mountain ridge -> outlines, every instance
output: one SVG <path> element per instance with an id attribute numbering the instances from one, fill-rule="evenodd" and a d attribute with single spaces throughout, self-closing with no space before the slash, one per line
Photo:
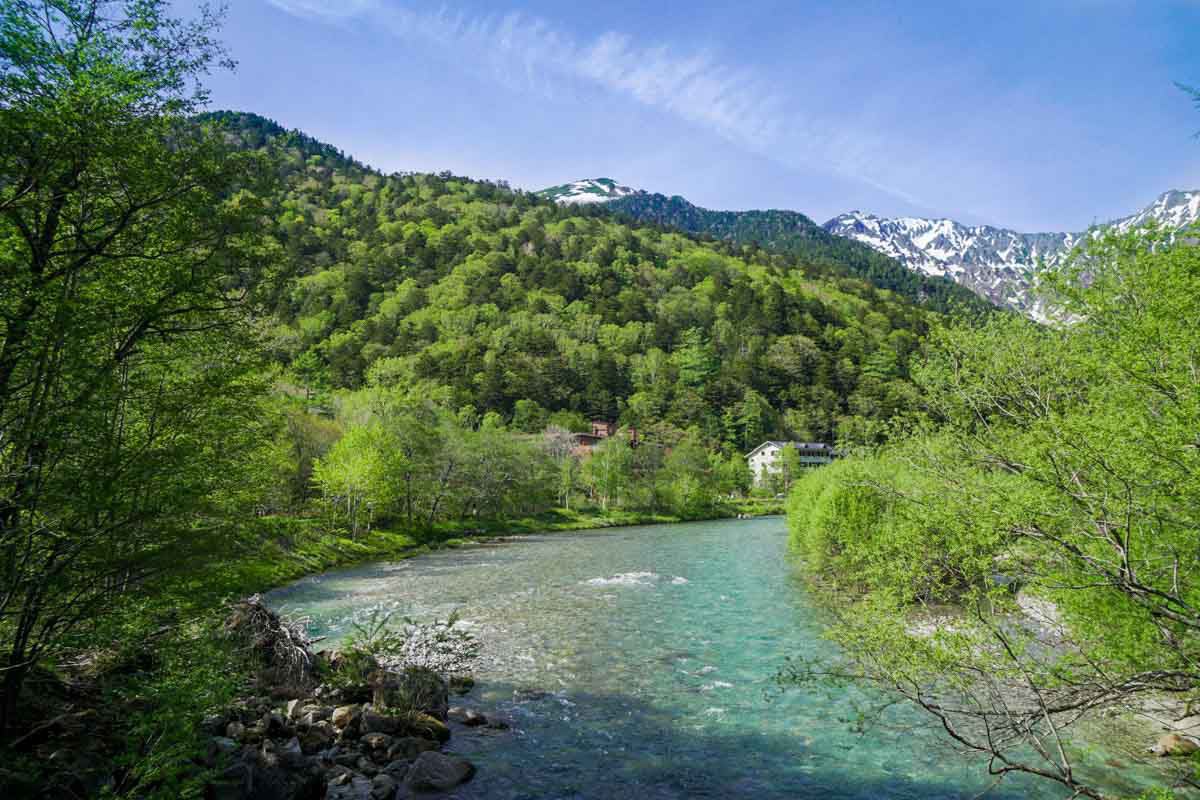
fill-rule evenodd
<path id="1" fill-rule="evenodd" d="M 607 202 L 642 191 L 618 184 L 612 178 L 601 178 L 583 179 L 534 192 L 535 196 L 569 205 L 599 203 Z"/>
<path id="2" fill-rule="evenodd" d="M 756 246 L 803 259 L 806 263 L 835 275 L 860 279 L 938 311 L 967 307 L 974 312 L 986 308 L 970 291 L 957 286 L 953 281 L 916 273 L 865 245 L 830 234 L 812 219 L 800 212 L 781 209 L 740 211 L 717 211 L 694 205 L 678 194 L 671 196 L 634 189 L 607 178 L 580 180 L 536 192 L 534 196 L 566 206 L 587 204 L 600 207 L 639 224 L 652 224 L 742 246 Z"/>
<path id="3" fill-rule="evenodd" d="M 994 303 L 1042 319 L 1046 311 L 1034 288 L 1039 267 L 1055 268 L 1095 230 L 1111 230 L 1122 233 L 1153 221 L 1170 229 L 1180 229 L 1200 220 L 1200 190 L 1169 190 L 1162 193 L 1152 202 L 1132 214 L 1092 226 L 1088 231 L 1027 233 L 988 225 L 965 225 L 950 218 L 899 217 L 889 218 L 854 210 L 828 220 L 823 227 L 831 233 L 858 241 L 890 256 L 911 269 L 932 276 L 950 278 Z"/>
<path id="4" fill-rule="evenodd" d="M 1037 269 L 1056 266 L 1095 229 L 1108 229 L 1123 232 L 1152 221 L 1174 230 L 1200 221 L 1200 190 L 1167 190 L 1140 210 L 1079 232 L 1023 232 L 991 225 L 967 225 L 948 217 L 885 217 L 856 209 L 836 216 L 820 225 L 801 212 L 783 209 L 720 211 L 694 205 L 681 196 L 652 193 L 602 178 L 577 181 L 537 192 L 537 196 L 565 204 L 594 203 L 631 218 L 743 244 L 753 244 L 838 264 L 852 274 L 942 310 L 964 299 L 946 285 L 960 287 L 991 304 L 1044 320 L 1048 313 L 1035 288 Z M 869 256 L 852 246 L 835 244 L 835 240 L 859 245 L 875 255 Z M 905 279 L 901 271 L 919 277 Z"/>

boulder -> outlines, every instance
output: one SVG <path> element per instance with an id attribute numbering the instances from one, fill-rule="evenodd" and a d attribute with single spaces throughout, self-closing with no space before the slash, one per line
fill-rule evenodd
<path id="1" fill-rule="evenodd" d="M 355 774 L 352 770 L 340 766 L 336 766 L 327 772 L 327 782 L 329 786 L 341 786 L 346 785 L 351 782 Z"/>
<path id="2" fill-rule="evenodd" d="M 460 695 L 464 695 L 470 692 L 475 686 L 475 680 L 470 676 L 461 675 L 451 676 L 449 683 L 449 690 L 454 693 Z"/>
<path id="3" fill-rule="evenodd" d="M 289 732 L 283 715 L 277 712 L 269 712 L 263 715 L 258 727 L 262 729 L 263 735 L 269 737 L 286 735 Z"/>
<path id="4" fill-rule="evenodd" d="M 322 721 L 309 726 L 300 739 L 301 748 L 304 753 L 311 754 L 316 753 L 329 747 L 334 738 L 334 731 L 330 723 Z"/>
<path id="5" fill-rule="evenodd" d="M 371 793 L 373 800 L 392 800 L 396 794 L 397 786 L 397 781 L 385 772 L 376 775 L 373 779 Z"/>
<path id="6" fill-rule="evenodd" d="M 423 712 L 440 720 L 446 720 L 449 704 L 448 700 L 449 692 L 446 682 L 434 671 L 419 667 L 410 667 L 401 672 L 381 672 L 376 676 L 375 683 L 377 705 Z"/>
<path id="7" fill-rule="evenodd" d="M 288 769 L 261 763 L 256 757 L 248 756 L 238 761 L 223 772 L 219 778 L 205 787 L 205 800 L 320 800 L 324 794 L 324 781 L 318 773 Z"/>
<path id="8" fill-rule="evenodd" d="M 324 796 L 325 800 L 372 800 L 372 781 L 361 774 L 344 773 L 342 777 L 330 781 Z"/>
<path id="9" fill-rule="evenodd" d="M 350 725 L 360 714 L 360 707 L 357 705 L 345 705 L 334 709 L 331 716 L 331 720 L 334 727 L 339 729 L 344 729 Z"/>
<path id="10" fill-rule="evenodd" d="M 231 738 L 218 736 L 212 738 L 209 750 L 211 757 L 215 758 L 223 756 L 231 756 L 239 750 L 240 746 L 238 742 Z"/>
<path id="11" fill-rule="evenodd" d="M 298 708 L 298 712 L 300 719 L 310 724 L 319 721 L 327 721 L 331 719 L 334 709 L 330 706 L 310 703 L 306 703 Z"/>
<path id="12" fill-rule="evenodd" d="M 1161 757 L 1184 756 L 1189 755 L 1200 749 L 1196 741 L 1173 733 L 1161 736 L 1151 751 Z"/>
<path id="13" fill-rule="evenodd" d="M 404 717 L 379 713 L 374 711 L 364 710 L 361 719 L 361 728 L 364 733 L 379 733 L 394 734 L 400 732 L 404 727 L 406 721 Z"/>
<path id="14" fill-rule="evenodd" d="M 473 727 L 485 725 L 488 721 L 486 716 L 476 710 L 457 706 L 449 709 L 448 714 L 449 719 L 456 721 L 468 727 Z"/>
<path id="15" fill-rule="evenodd" d="M 201 730 L 206 733 L 213 736 L 220 736 L 226 730 L 228 718 L 225 714 L 215 714 L 205 716 L 202 720 L 200 726 Z"/>
<path id="16" fill-rule="evenodd" d="M 417 737 L 405 737 L 394 740 L 388 749 L 387 758 L 393 760 L 402 760 L 410 762 L 416 759 L 421 753 L 438 749 L 438 744 L 433 741 Z"/>
<path id="17" fill-rule="evenodd" d="M 451 732 L 444 722 L 427 714 L 420 713 L 415 715 L 409 720 L 408 730 L 420 737 L 431 739 L 444 743 L 450 739 Z"/>
<path id="18" fill-rule="evenodd" d="M 293 737 L 277 748 L 277 756 L 280 765 L 288 769 L 303 769 L 307 764 L 307 760 L 304 755 L 301 744 L 298 737 Z"/>
<path id="19" fill-rule="evenodd" d="M 419 755 L 410 768 L 405 779 L 405 784 L 415 791 L 447 791 L 471 779 L 475 772 L 475 767 L 471 762 L 456 756 L 447 755 L 436 751 L 428 751 Z"/>
<path id="20" fill-rule="evenodd" d="M 393 740 L 391 736 L 387 734 L 378 732 L 364 734 L 361 740 L 361 744 L 367 749 L 386 752 L 391 745 Z"/>
<path id="21" fill-rule="evenodd" d="M 228 724 L 225 729 L 225 735 L 227 739 L 240 740 L 244 735 L 246 730 L 245 725 L 235 720 L 229 723 Z"/>

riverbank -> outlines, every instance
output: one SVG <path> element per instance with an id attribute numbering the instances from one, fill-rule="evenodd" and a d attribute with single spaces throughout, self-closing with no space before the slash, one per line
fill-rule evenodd
<path id="1" fill-rule="evenodd" d="M 319 518 L 281 517 L 263 517 L 252 523 L 258 531 L 259 547 L 223 565 L 216 578 L 217 594 L 229 598 L 267 591 L 294 580 L 333 569 L 376 561 L 405 559 L 443 548 L 460 546 L 502 537 L 696 521 L 779 515 L 785 513 L 782 500 L 750 498 L 726 504 L 713 515 L 687 519 L 673 515 L 639 511 L 590 509 L 586 510 L 557 509 L 538 515 L 513 519 L 461 520 L 439 523 L 427 530 L 415 531 L 376 529 L 354 539 L 338 531 L 329 532 Z"/>
<path id="2" fill-rule="evenodd" d="M 224 635 L 225 610 L 232 601 L 332 569 L 377 561 L 392 561 L 499 537 L 681 522 L 677 517 L 650 513 L 560 510 L 530 518 L 444 524 L 427 531 L 373 530 L 355 539 L 326 529 L 321 519 L 310 517 L 260 517 L 247 521 L 221 552 L 214 551 L 187 576 L 154 586 L 154 591 L 113 611 L 109 628 L 93 641 L 81 642 L 63 662 L 71 665 L 55 672 L 41 671 L 29 682 L 30 696 L 16 743 L 0 753 L 0 784 L 6 797 L 92 796 L 102 791 L 149 798 L 174 798 L 197 793 L 213 775 L 207 751 L 212 739 L 198 724 L 203 716 L 244 696 L 255 675 L 253 658 Z M 726 506 L 717 518 L 778 514 L 782 510 L 775 501 L 748 501 Z"/>

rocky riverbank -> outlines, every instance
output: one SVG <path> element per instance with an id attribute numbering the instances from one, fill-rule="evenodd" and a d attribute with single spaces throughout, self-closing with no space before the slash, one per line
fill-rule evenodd
<path id="1" fill-rule="evenodd" d="M 447 680 L 427 667 L 392 669 L 375 662 L 364 667 L 361 653 L 350 659 L 337 652 L 311 654 L 300 644 L 265 641 L 285 629 L 261 605 L 253 609 L 259 629 L 277 632 L 258 638 L 258 647 L 265 647 L 275 660 L 262 674 L 276 679 L 260 685 L 259 691 L 224 710 L 206 717 L 200 725 L 211 738 L 205 766 L 215 771 L 205 788 L 205 797 L 215 800 L 394 800 L 421 793 L 447 791 L 473 778 L 475 765 L 452 752 L 454 729 L 480 728 L 502 734 L 510 727 L 475 710 L 450 705 L 451 694 L 468 694 L 474 685 L 470 678 L 458 677 Z M 284 667 L 295 664 L 304 675 L 297 681 L 297 669 Z"/>
<path id="2" fill-rule="evenodd" d="M 318 687 L 311 695 L 276 706 L 269 698 L 256 698 L 205 719 L 203 725 L 212 736 L 208 765 L 222 770 L 206 789 L 206 797 L 222 800 L 391 800 L 415 793 L 448 790 L 471 779 L 476 769 L 472 763 L 448 751 L 454 727 L 487 727 L 496 731 L 508 728 L 504 722 L 490 721 L 479 712 L 448 706 L 448 687 L 439 677 L 428 672 L 389 675 L 394 691 L 403 695 L 416 682 L 429 700 L 423 709 L 377 706 L 372 703 L 339 703 L 347 693 Z M 440 687 L 429 695 L 430 686 Z"/>

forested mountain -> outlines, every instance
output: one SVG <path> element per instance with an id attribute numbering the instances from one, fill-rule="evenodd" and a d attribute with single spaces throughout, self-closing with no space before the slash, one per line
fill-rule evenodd
<path id="1" fill-rule="evenodd" d="M 648 427 L 697 428 L 709 441 L 743 449 L 771 435 L 873 439 L 880 423 L 913 402 L 905 363 L 924 333 L 928 310 L 859 279 L 831 276 L 828 262 L 731 242 L 705 242 L 655 226 L 635 225 L 601 209 L 565 206 L 496 184 L 444 174 L 379 174 L 329 148 L 253 115 L 220 114 L 249 148 L 269 144 L 279 152 L 283 187 L 271 203 L 269 230 L 293 279 L 260 287 L 269 295 L 271 351 L 295 381 L 313 389 L 403 385 L 453 406 L 493 411 L 533 429 L 552 411 L 566 411 Z"/>
<path id="2" fill-rule="evenodd" d="M 716 211 L 697 206 L 681 197 L 632 190 L 606 178 L 576 182 L 544 190 L 537 194 L 564 204 L 597 203 L 623 217 L 639 223 L 651 223 L 737 244 L 752 244 L 800 259 L 811 269 L 822 269 L 826 274 L 858 277 L 939 311 L 962 307 L 978 310 L 987 307 L 973 293 L 958 286 L 952 281 L 915 272 L 893 258 L 859 242 L 832 234 L 800 212 L 781 210 Z"/>

